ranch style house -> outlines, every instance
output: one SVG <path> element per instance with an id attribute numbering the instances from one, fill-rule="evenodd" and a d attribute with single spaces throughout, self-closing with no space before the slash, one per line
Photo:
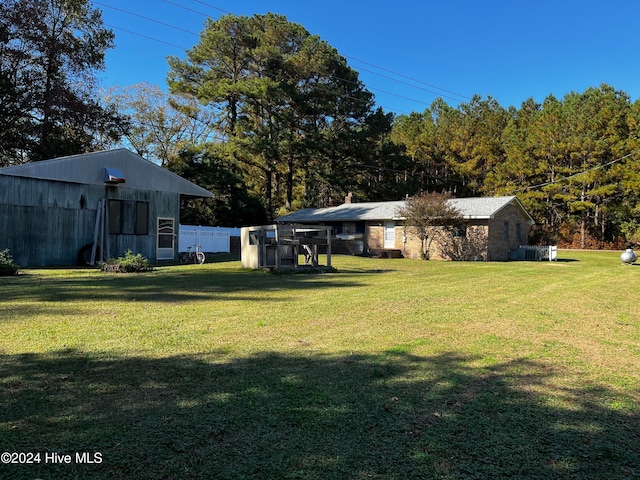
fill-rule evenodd
<path id="1" fill-rule="evenodd" d="M 517 251 L 520 245 L 527 243 L 529 227 L 535 223 L 516 196 L 452 198 L 449 203 L 458 210 L 464 220 L 462 224 L 451 230 L 442 229 L 434 235 L 428 251 L 429 258 L 440 259 L 499 261 L 509 260 L 513 252 Z M 323 225 L 332 227 L 332 248 L 334 253 L 369 254 L 391 257 L 421 258 L 421 240 L 406 227 L 404 220 L 398 213 L 406 201 L 367 202 L 354 203 L 348 195 L 345 203 L 339 206 L 324 208 L 307 208 L 277 218 L 275 222 L 286 224 Z"/>

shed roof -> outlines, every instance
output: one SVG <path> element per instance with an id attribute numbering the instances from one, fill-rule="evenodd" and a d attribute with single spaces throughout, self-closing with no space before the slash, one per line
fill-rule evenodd
<path id="1" fill-rule="evenodd" d="M 326 222 L 403 220 L 397 211 L 406 204 L 404 200 L 402 201 L 347 203 L 335 207 L 319 208 L 306 208 L 278 218 L 276 222 L 287 223 L 305 223 Z M 483 197 L 453 198 L 447 201 L 458 210 L 465 219 L 491 219 L 501 210 L 511 204 L 515 205 L 521 212 L 529 224 L 534 224 L 535 222 L 515 196 L 502 196 L 500 197 Z"/>
<path id="2" fill-rule="evenodd" d="M 122 173 L 125 181 L 119 188 L 169 192 L 191 197 L 213 197 L 212 193 L 181 177 L 126 149 L 122 148 L 111 150 L 70 156 L 24 164 L 10 167 L 0 168 L 0 174 L 84 184 L 105 185 L 105 169 L 115 169 Z"/>

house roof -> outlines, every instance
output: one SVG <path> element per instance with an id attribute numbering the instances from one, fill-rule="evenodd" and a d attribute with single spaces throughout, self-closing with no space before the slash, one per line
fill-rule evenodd
<path id="1" fill-rule="evenodd" d="M 105 185 L 105 175 L 106 169 L 115 174 L 114 178 L 122 174 L 124 182 L 113 184 L 119 184 L 118 188 L 128 188 L 142 190 L 161 191 L 175 193 L 189 197 L 213 197 L 212 193 L 181 177 L 126 149 L 118 149 L 70 156 L 24 164 L 10 167 L 0 168 L 0 174 L 74 183 L 101 185 Z"/>
<path id="2" fill-rule="evenodd" d="M 396 210 L 404 205 L 404 201 L 397 201 L 395 202 L 378 202 L 346 203 L 339 206 L 324 208 L 306 208 L 278 218 L 276 220 L 277 222 L 288 223 L 309 223 L 318 222 L 370 220 L 376 220 L 393 219 L 397 217 Z"/>
<path id="3" fill-rule="evenodd" d="M 329 222 L 403 220 L 398 213 L 399 209 L 405 205 L 405 201 L 389 201 L 382 202 L 346 203 L 336 207 L 320 208 L 306 208 L 278 218 L 275 221 L 282 223 L 306 223 Z M 485 197 L 453 198 L 447 201 L 457 209 L 465 219 L 491 219 L 501 210 L 507 206 L 513 204 L 519 209 L 530 225 L 536 223 L 515 196 L 503 196 L 501 197 Z"/>

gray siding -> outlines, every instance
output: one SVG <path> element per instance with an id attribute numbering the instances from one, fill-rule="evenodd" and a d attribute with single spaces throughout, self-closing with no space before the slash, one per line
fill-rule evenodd
<path id="1" fill-rule="evenodd" d="M 125 200 L 122 233 L 117 235 L 110 235 L 110 255 L 114 257 L 122 256 L 128 249 L 135 253 L 141 253 L 152 261 L 156 261 L 156 240 L 157 218 L 173 218 L 175 227 L 176 249 L 177 253 L 177 238 L 179 223 L 179 195 L 165 192 L 157 192 L 125 189 L 110 187 L 106 199 Z M 149 203 L 148 228 L 148 235 L 135 235 L 135 206 L 136 201 Z M 95 225 L 95 216 L 92 224 Z"/>
<path id="2" fill-rule="evenodd" d="M 83 246 L 92 243 L 98 202 L 103 199 L 118 199 L 127 202 L 149 202 L 148 235 L 136 235 L 132 203 L 125 203 L 122 234 L 109 236 L 112 256 L 120 256 L 128 249 L 141 254 L 153 261 L 156 261 L 156 227 L 157 217 L 174 218 L 177 234 L 179 211 L 179 194 L 173 193 L 128 189 L 121 186 L 116 187 L 79 184 L 5 175 L 0 175 L 0 251 L 9 247 L 16 263 L 24 267 L 43 266 L 69 266 L 78 264 L 78 253 Z"/>

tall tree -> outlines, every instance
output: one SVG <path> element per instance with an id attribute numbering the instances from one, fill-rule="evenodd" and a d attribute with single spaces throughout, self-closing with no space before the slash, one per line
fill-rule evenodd
<path id="1" fill-rule="evenodd" d="M 483 100 L 479 95 L 474 95 L 469 103 L 462 103 L 458 109 L 458 113 L 446 127 L 451 135 L 451 141 L 448 146 L 446 155 L 451 167 L 463 180 L 467 193 L 477 195 L 483 192 L 484 177 L 498 164 L 504 161 L 504 152 L 501 142 L 501 137 L 509 119 L 509 114 L 496 100 L 490 97 Z"/>
<path id="2" fill-rule="evenodd" d="M 0 161 L 4 164 L 19 163 L 87 151 L 103 136 L 117 136 L 121 125 L 115 110 L 100 105 L 96 93 L 97 81 L 96 72 L 104 68 L 105 51 L 113 46 L 113 32 L 104 28 L 100 11 L 91 7 L 89 0 L 5 0 L 0 8 L 0 107 L 1 123 L 9 126 L 9 133 L 3 134 Z"/>
<path id="3" fill-rule="evenodd" d="M 628 146 L 629 153 L 624 160 L 611 167 L 616 171 L 620 180 L 619 185 L 622 192 L 622 201 L 611 209 L 614 220 L 614 227 L 617 233 L 625 239 L 628 246 L 640 245 L 640 100 L 637 100 L 629 106 L 629 113 L 627 117 L 627 124 L 629 129 Z"/>
<path id="4" fill-rule="evenodd" d="M 173 92 L 191 94 L 218 112 L 216 124 L 224 140 L 227 155 L 240 165 L 256 190 L 261 192 L 268 210 L 272 215 L 280 207 L 290 208 L 308 201 L 308 194 L 317 187 L 314 182 L 327 165 L 343 157 L 342 153 L 349 143 L 345 137 L 356 133 L 372 110 L 372 97 L 359 80 L 357 74 L 332 47 L 300 26 L 279 15 L 269 14 L 250 17 L 228 15 L 206 24 L 199 43 L 187 53 L 186 61 L 170 57 L 169 85 Z"/>
<path id="5" fill-rule="evenodd" d="M 362 127 L 355 138 L 351 136 L 349 149 L 351 153 L 352 163 L 347 165 L 340 175 L 342 180 L 336 178 L 336 184 L 345 187 L 344 193 L 352 192 L 363 198 L 381 200 L 396 200 L 412 194 L 419 189 L 412 172 L 412 164 L 409 157 L 403 153 L 401 148 L 391 139 L 393 115 L 384 113 L 380 108 L 366 118 Z"/>
<path id="6" fill-rule="evenodd" d="M 640 102 L 630 103 L 628 95 L 608 85 L 600 85 L 580 93 L 572 92 L 559 99 L 550 95 L 540 104 L 529 98 L 517 110 L 514 106 L 505 111 L 493 99 L 483 100 L 476 96 L 467 104 L 454 108 L 439 100 L 423 113 L 399 118 L 394 127 L 393 138 L 411 156 L 414 178 L 423 175 L 425 179 L 442 158 L 446 160 L 447 190 L 457 195 L 518 195 L 536 221 L 538 227 L 534 235 L 539 242 L 588 247 L 614 246 L 622 238 L 634 243 L 640 236 L 640 197 L 637 192 L 640 184 Z M 436 190 L 435 186 L 422 187 L 428 190 Z M 456 186 L 455 180 L 462 181 L 462 186 Z"/>
<path id="7" fill-rule="evenodd" d="M 629 109 L 629 99 L 627 95 L 607 85 L 603 85 L 599 88 L 590 88 L 580 94 L 572 92 L 565 97 L 565 108 L 570 119 L 570 168 L 575 172 L 563 186 L 562 191 L 558 196 L 566 203 L 570 216 L 579 226 L 579 246 L 583 248 L 587 247 L 587 238 L 592 237 L 602 246 L 609 221 L 609 208 L 620 194 L 616 169 L 607 168 L 608 164 L 626 153 L 627 141 L 629 134 L 627 120 Z"/>
<path id="8" fill-rule="evenodd" d="M 451 192 L 462 193 L 460 187 L 463 183 L 462 179 L 455 171 L 454 164 L 449 163 L 451 146 L 453 142 L 454 126 L 460 123 L 460 112 L 446 104 L 445 100 L 438 98 L 422 114 L 416 113 L 400 116 L 394 124 L 391 136 L 392 140 L 398 145 L 404 145 L 407 153 L 411 158 L 407 176 L 410 193 L 422 191 Z"/>

